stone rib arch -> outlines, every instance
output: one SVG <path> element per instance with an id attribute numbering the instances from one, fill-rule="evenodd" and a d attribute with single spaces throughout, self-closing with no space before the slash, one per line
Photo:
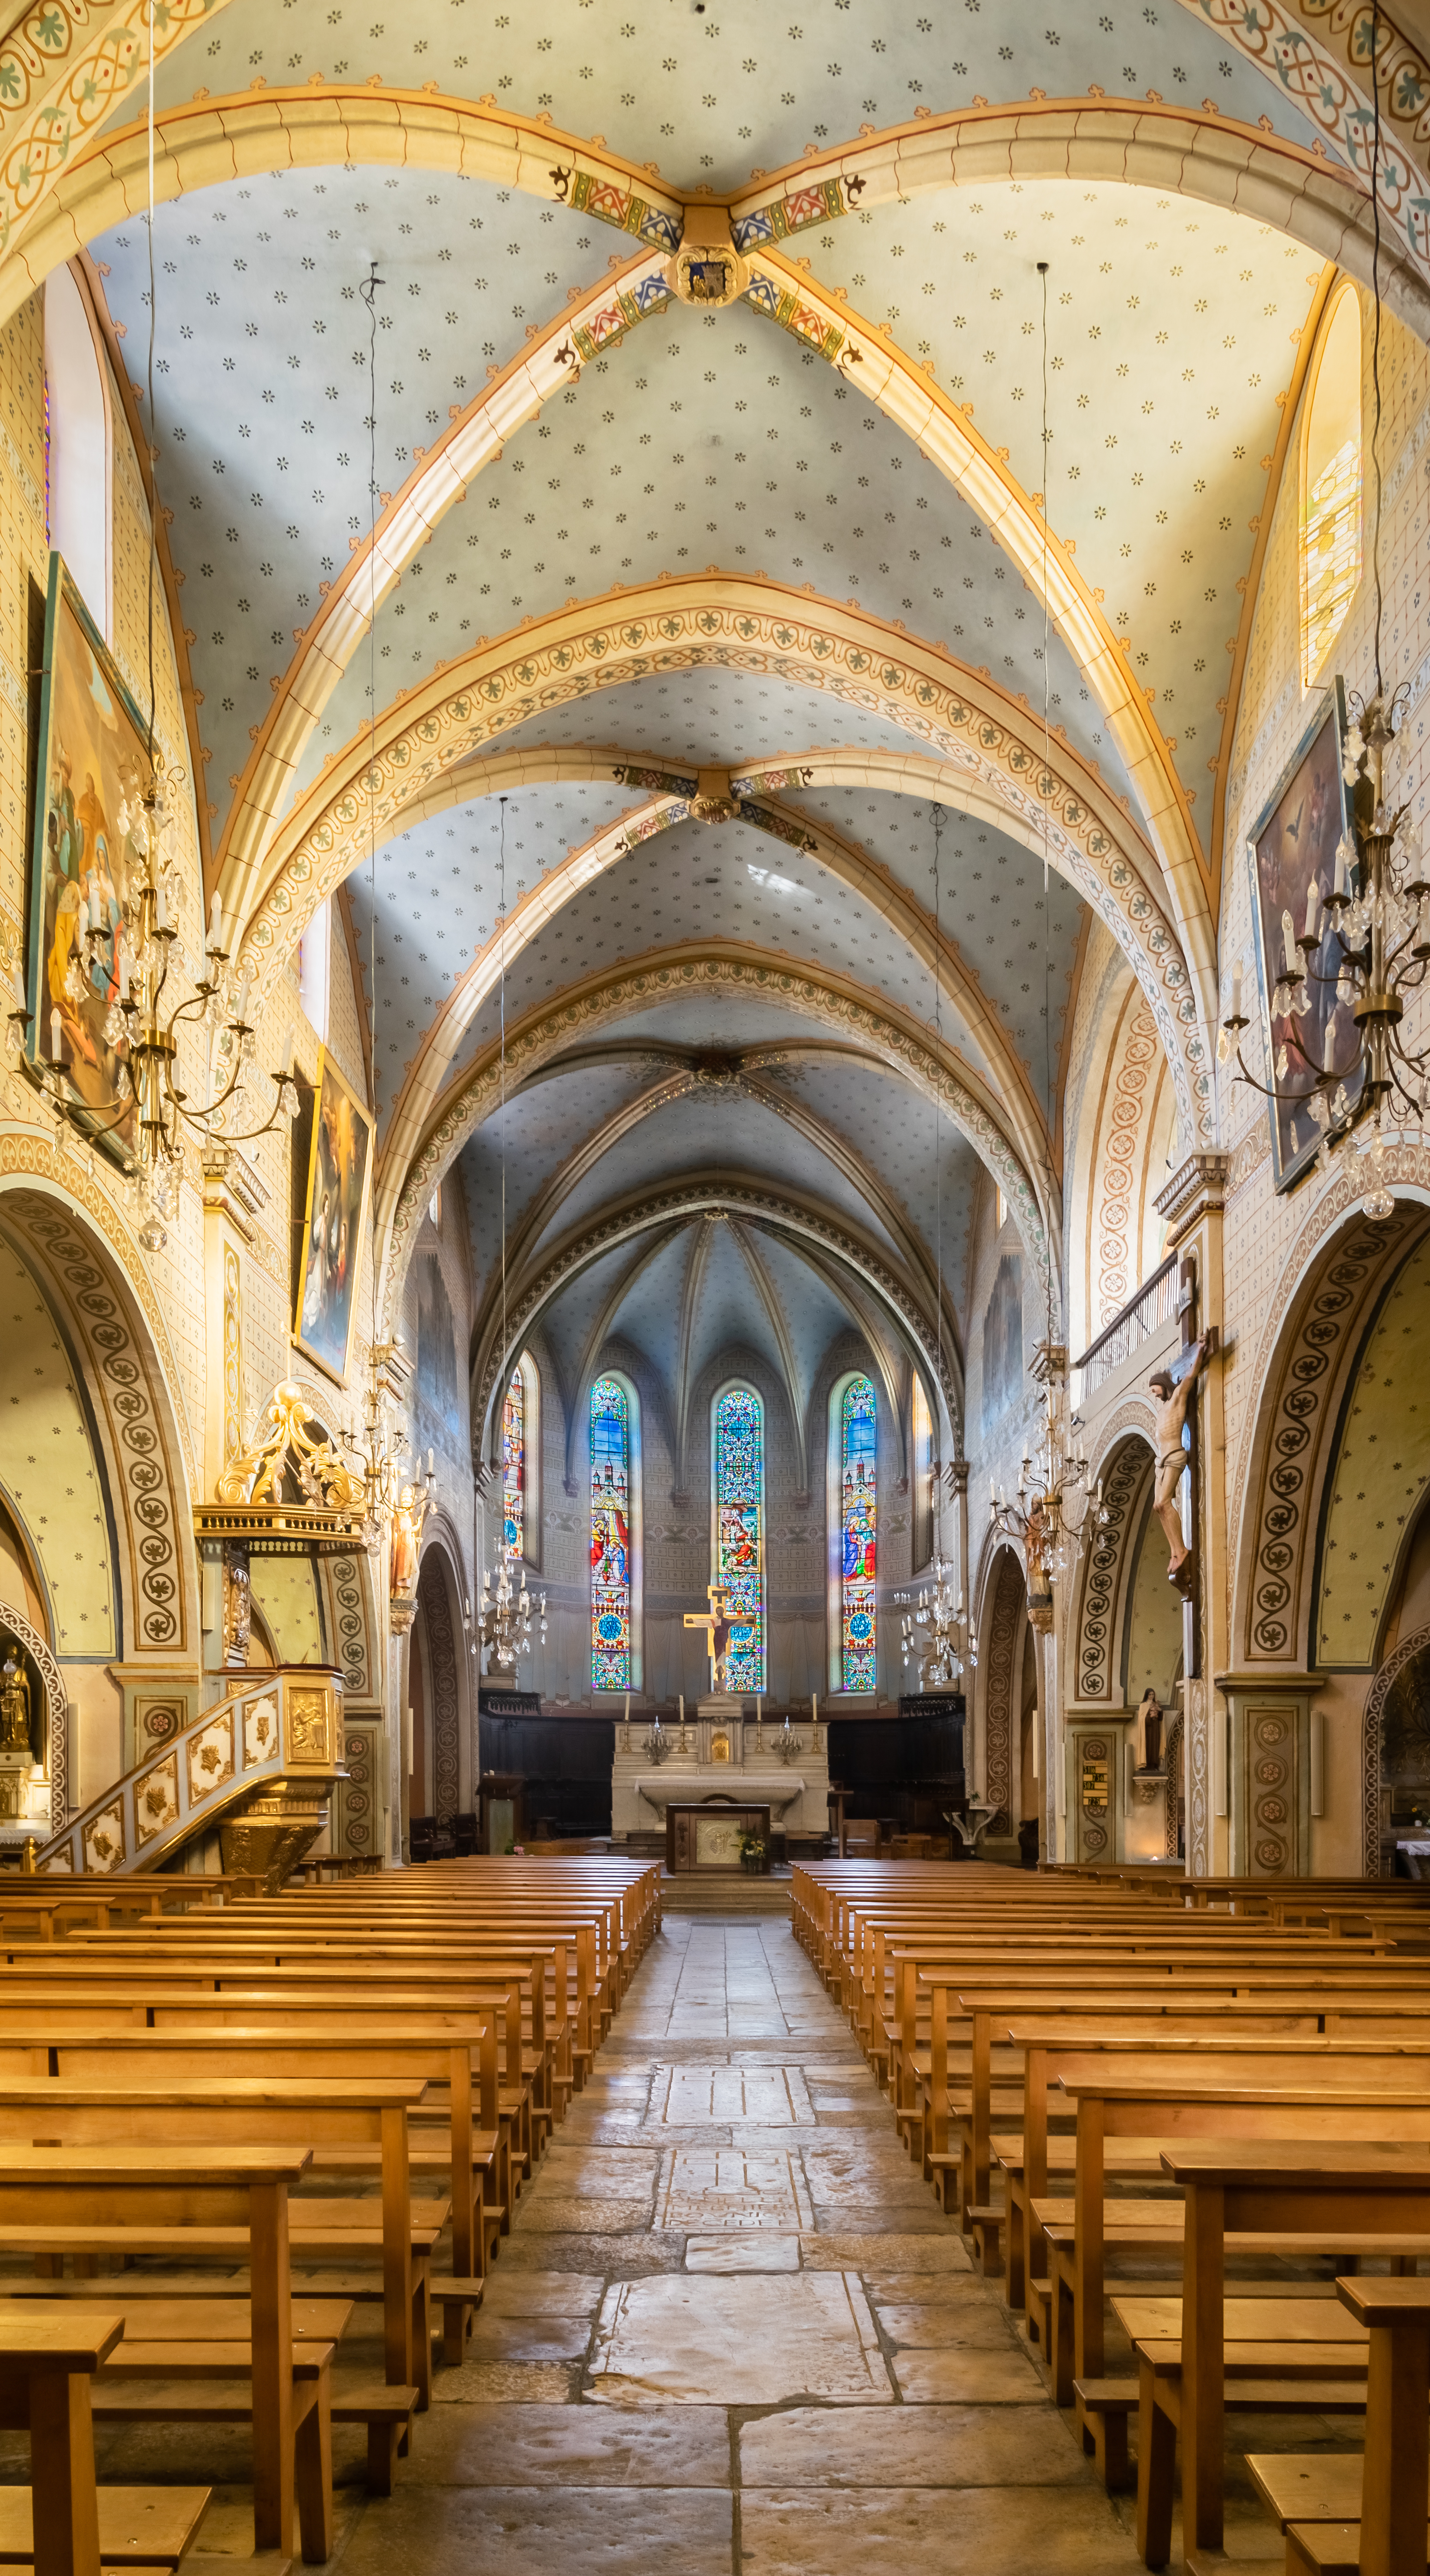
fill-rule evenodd
<path id="1" fill-rule="evenodd" d="M 1362 1719 L 1362 1875 L 1371 1880 L 1382 1875 L 1382 1725 L 1386 1703 L 1395 1682 L 1406 1665 L 1430 1647 L 1430 1627 L 1421 1627 L 1399 1642 L 1379 1670 L 1367 1696 Z"/>
<path id="2" fill-rule="evenodd" d="M 1015 1787 L 1015 1760 L 1018 1752 L 1016 1715 L 1021 1706 L 1022 1661 L 1030 1649 L 1025 1570 L 1020 1553 L 1004 1538 L 986 1545 L 974 1590 L 975 1622 L 980 1644 L 976 1688 L 984 1793 L 995 1809 L 989 1830 L 1007 1833 Z"/>
<path id="3" fill-rule="evenodd" d="M 1116 98 L 1057 98 L 964 106 L 848 141 L 738 191 L 725 201 L 742 225 L 762 214 L 784 234 L 890 198 L 1007 178 L 1058 175 L 1088 181 L 1121 180 L 1255 214 L 1369 282 L 1374 248 L 1369 193 L 1356 170 L 1200 106 Z M 155 199 L 160 205 L 222 179 L 344 162 L 458 170 L 546 200 L 568 201 L 583 178 L 607 200 L 582 211 L 673 251 L 685 215 L 680 196 L 606 148 L 494 105 L 425 91 L 336 81 L 191 100 L 161 110 L 155 126 Z M 130 1 L 87 13 L 88 42 L 63 67 L 70 106 L 57 117 L 51 102 L 20 101 L 1 123 L 0 239 L 10 283 L 0 283 L 0 320 L 7 319 L 52 270 L 146 200 L 145 127 L 98 133 L 117 88 L 113 78 L 92 79 L 118 19 L 137 26 L 142 12 Z M 1382 169 L 1382 218 L 1405 248 L 1381 260 L 1385 289 L 1410 326 L 1430 336 L 1430 267 L 1422 213 L 1411 213 L 1412 190 Z M 156 40 L 161 57 L 229 0 L 177 0 Z M 796 184 L 825 202 L 791 223 L 783 211 Z M 1241 42 L 1234 12 L 1219 0 L 1217 18 L 1227 42 Z M 40 151 L 26 153 L 27 122 L 44 135 Z"/>
<path id="4" fill-rule="evenodd" d="M 177 1665 L 199 1673 L 199 1607 L 191 1519 L 198 1483 L 172 1348 L 157 1297 L 146 1273 L 138 1271 L 128 1233 L 103 1190 L 39 1137 L 23 1131 L 0 1138 L 0 1227 L 64 1321 L 75 1359 L 84 1376 L 118 1540 L 122 1659 L 133 1679 L 150 1663 L 157 1677 L 172 1680 Z"/>
<path id="5" fill-rule="evenodd" d="M 689 800 L 663 797 L 608 826 L 574 849 L 515 904 L 422 1033 L 392 1111 L 379 1160 L 386 1176 L 398 1174 L 420 1142 L 467 1028 L 506 970 L 559 910 L 563 902 L 658 833 L 691 819 Z M 834 876 L 878 910 L 931 974 L 936 974 L 993 1068 L 997 1090 L 960 1058 L 961 1079 L 986 1112 L 1008 1126 L 1016 1149 L 1028 1171 L 1045 1169 L 1048 1158 L 1047 1130 L 1033 1084 L 952 936 L 943 931 L 936 943 L 931 917 L 886 868 L 805 817 L 762 806 L 799 826 Z M 605 775 L 629 774 L 633 763 L 611 762 Z"/>
<path id="6" fill-rule="evenodd" d="M 1078 1704 L 1121 1705 L 1129 1584 L 1147 1484 L 1155 1462 L 1151 1404 L 1135 1408 L 1147 1418 L 1135 1428 L 1114 1429 L 1094 1472 L 1101 1480 L 1106 1521 L 1083 1551 L 1069 1643 L 1072 1694 Z M 1133 1408 L 1127 1406 L 1117 1419 L 1122 1423 Z"/>
<path id="7" fill-rule="evenodd" d="M 718 991 L 771 1004 L 838 1030 L 912 1083 L 951 1118 L 997 1176 L 1030 1250 L 1042 1264 L 1051 1239 L 1056 1262 L 1058 1230 L 1049 1237 L 1036 1187 L 994 1121 L 973 1101 L 946 1051 L 937 1057 L 922 1025 L 891 1010 L 873 1011 L 860 992 L 829 973 L 803 972 L 727 942 L 666 951 L 590 980 L 507 1034 L 504 1076 L 497 1047 L 491 1046 L 450 1093 L 406 1173 L 392 1173 L 378 1216 L 383 1312 L 393 1312 L 423 1209 L 434 1187 L 466 1141 L 515 1083 L 634 1011 Z"/>
<path id="8" fill-rule="evenodd" d="M 1139 977 L 1173 1074 L 1183 1141 L 1210 1140 L 1213 1090 L 1194 977 L 1175 926 L 1159 900 L 1157 864 L 1102 781 L 1065 742 L 1043 767 L 1041 741 L 1028 711 L 983 677 L 872 616 L 757 578 L 713 572 L 665 580 L 594 603 L 559 609 L 521 636 L 483 645 L 388 709 L 379 726 L 375 757 L 367 738 L 354 740 L 283 825 L 264 894 L 245 935 L 242 956 L 256 971 L 260 998 L 272 989 L 310 913 L 368 853 L 370 834 L 381 838 L 466 797 L 470 761 L 500 734 L 595 690 L 705 664 L 775 675 L 839 698 L 903 729 L 937 755 L 953 802 L 990 813 L 1002 829 L 1041 856 L 1046 832 L 1049 856 L 1104 922 Z M 764 768 L 747 776 L 769 794 L 795 781 L 794 771 Z M 953 773 L 961 771 L 966 785 L 955 800 Z"/>
<path id="9" fill-rule="evenodd" d="M 1262 1390 L 1256 1412 L 1242 1426 L 1235 1473 L 1228 1478 L 1228 1560 L 1233 1570 L 1232 1634 L 1234 1658 L 1243 1665 L 1311 1669 L 1311 1626 L 1315 1613 L 1316 1559 L 1326 1477 L 1334 1458 L 1342 1400 L 1380 1294 L 1430 1228 L 1430 1151 L 1408 1142 L 1389 1148 L 1386 1161 L 1397 1204 L 1392 1219 L 1373 1223 L 1360 1212 L 1365 1178 L 1355 1164 L 1339 1167 L 1286 1258 L 1247 1383 Z"/>
<path id="10" fill-rule="evenodd" d="M 505 1314 L 490 1301 L 475 1330 L 471 1385 L 474 1452 L 486 1455 L 491 1439 L 490 1414 L 510 1356 L 537 1332 L 547 1308 L 581 1272 L 616 1249 L 658 1231 L 665 1233 L 717 1213 L 790 1240 L 847 1273 L 887 1312 L 902 1335 L 916 1346 L 926 1367 L 935 1372 L 952 1420 L 962 1420 L 962 1387 L 912 1281 L 847 1219 L 834 1220 L 811 1199 L 737 1173 L 701 1172 L 616 1204 L 580 1227 L 514 1284 L 508 1276 Z"/>

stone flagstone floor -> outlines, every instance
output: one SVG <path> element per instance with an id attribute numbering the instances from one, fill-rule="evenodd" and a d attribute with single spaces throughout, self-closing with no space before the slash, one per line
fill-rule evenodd
<path id="1" fill-rule="evenodd" d="M 999 2294 L 971 2276 L 961 2241 L 911 2167 L 862 2059 L 785 1923 L 669 1919 L 503 2246 L 464 2367 L 443 2373 L 391 2500 L 344 2510 L 343 2576 L 546 2576 L 598 2564 L 619 2576 L 958 2576 L 1125 2576 L 1139 2564 L 1124 2520 L 1103 2495 L 1005 2319 Z"/>

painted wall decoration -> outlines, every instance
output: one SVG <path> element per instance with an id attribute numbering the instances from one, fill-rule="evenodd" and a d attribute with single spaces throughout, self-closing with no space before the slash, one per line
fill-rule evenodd
<path id="1" fill-rule="evenodd" d="M 463 1394 L 458 1359 L 456 1322 L 439 1259 L 431 1255 L 421 1261 L 418 1283 L 418 1334 L 417 1377 L 419 1394 L 449 1431 L 460 1438 L 463 1428 Z"/>
<path id="2" fill-rule="evenodd" d="M 590 1402 L 592 1687 L 594 1692 L 626 1691 L 631 1686 L 631 1575 L 630 1410 L 626 1392 L 616 1380 L 604 1376 L 593 1383 Z"/>
<path id="3" fill-rule="evenodd" d="M 1308 973 L 1296 996 L 1306 1005 L 1304 1012 L 1275 1009 L 1277 979 L 1285 963 L 1302 964 L 1294 941 L 1305 925 L 1310 888 L 1316 885 L 1321 903 L 1336 883 L 1336 849 L 1349 824 L 1340 755 L 1345 725 L 1344 694 L 1340 681 L 1293 756 L 1252 835 L 1249 850 L 1252 868 L 1257 965 L 1269 1062 L 1274 1080 L 1290 1091 L 1314 1095 L 1314 1077 L 1324 1066 L 1329 1031 L 1332 1064 L 1349 1066 L 1355 1057 L 1357 1036 L 1350 1003 L 1338 1000 L 1335 978 L 1326 965 L 1340 953 L 1334 936 L 1323 941 L 1315 975 Z M 1276 1100 L 1269 1103 L 1276 1190 L 1288 1188 L 1318 1151 L 1321 1131 L 1308 1107 Z M 1352 1103 L 1359 1092 L 1359 1075 L 1346 1092 Z"/>
<path id="4" fill-rule="evenodd" d="M 502 1424 L 502 1472 L 504 1545 L 508 1556 L 521 1556 L 525 1541 L 526 1440 L 525 1433 L 525 1384 L 520 1366 L 512 1373 L 503 1407 Z"/>
<path id="5" fill-rule="evenodd" d="M 117 1005 L 129 931 L 126 910 L 145 868 L 132 836 L 140 787 L 150 774 L 144 722 L 57 552 L 51 552 L 46 616 L 33 855 L 28 1003 L 31 1060 L 61 1063 L 78 1099 L 93 1111 L 93 1135 L 122 1160 L 133 1150 L 134 1112 L 125 1074 L 127 1043 Z M 98 934 L 91 950 L 80 925 L 81 909 Z M 129 1104 L 116 1114 L 116 1096 Z"/>
<path id="6" fill-rule="evenodd" d="M 859 1375 L 850 1380 L 841 1400 L 841 1687 L 848 1692 L 874 1692 L 876 1685 L 876 1442 L 877 1420 L 875 1391 L 869 1378 Z"/>
<path id="7" fill-rule="evenodd" d="M 715 1582 L 726 1586 L 729 1594 L 730 1639 L 725 1661 L 726 1689 L 734 1695 L 752 1695 L 766 1690 L 764 1444 L 762 1402 L 753 1391 L 741 1388 L 724 1394 L 717 1403 L 715 1425 Z"/>
<path id="8" fill-rule="evenodd" d="M 1001 1257 L 985 1316 L 984 1331 L 982 1393 L 982 1425 L 985 1436 L 1015 1401 L 1023 1384 L 1022 1262 L 1020 1254 L 1007 1253 Z"/>
<path id="9" fill-rule="evenodd" d="M 370 1175 L 372 1123 L 324 1047 L 313 1102 L 312 1135 L 293 1343 L 328 1373 L 340 1380 L 346 1376 Z"/>

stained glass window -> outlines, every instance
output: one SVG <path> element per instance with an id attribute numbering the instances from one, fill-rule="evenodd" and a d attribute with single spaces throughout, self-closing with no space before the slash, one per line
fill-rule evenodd
<path id="1" fill-rule="evenodd" d="M 604 1376 L 593 1383 L 590 1404 L 592 1640 L 592 1687 L 594 1692 L 623 1692 L 631 1688 L 631 1604 L 630 1407 L 626 1392 L 616 1380 Z"/>
<path id="2" fill-rule="evenodd" d="M 730 1630 L 725 1666 L 727 1690 L 736 1695 L 751 1695 L 765 1691 L 765 1557 L 763 1407 L 758 1396 L 748 1389 L 735 1389 L 720 1397 L 715 1419 L 716 1582 L 728 1587 Z"/>
<path id="3" fill-rule="evenodd" d="M 847 1692 L 872 1693 L 876 1686 L 876 1397 L 871 1380 L 861 1375 L 850 1379 L 841 1402 L 841 1686 Z"/>
<path id="4" fill-rule="evenodd" d="M 504 1546 L 509 1557 L 524 1554 L 525 1534 L 526 1464 L 526 1393 L 523 1373 L 519 1365 L 512 1374 L 503 1408 L 502 1443 Z"/>

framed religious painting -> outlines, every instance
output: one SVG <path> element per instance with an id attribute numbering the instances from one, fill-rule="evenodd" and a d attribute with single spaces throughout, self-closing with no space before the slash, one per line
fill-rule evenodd
<path id="1" fill-rule="evenodd" d="M 1308 1099 L 1268 1100 L 1275 1188 L 1284 1192 L 1311 1166 L 1320 1146 L 1321 1128 L 1309 1110 L 1315 1075 L 1328 1063 L 1351 1065 L 1359 1054 L 1351 1004 L 1337 997 L 1338 940 L 1329 926 L 1298 990 L 1304 1012 L 1277 1008 L 1277 981 L 1286 959 L 1289 928 L 1291 958 L 1301 964 L 1295 941 L 1304 928 L 1313 884 L 1319 913 L 1336 883 L 1336 850 L 1351 821 L 1342 765 L 1347 710 L 1340 678 L 1294 752 L 1248 842 L 1257 973 L 1269 1082 Z M 1353 1104 L 1361 1077 L 1346 1087 Z"/>
<path id="2" fill-rule="evenodd" d="M 324 1047 L 309 1104 L 311 1127 L 292 1342 L 335 1380 L 346 1378 L 364 1239 L 372 1155 L 372 1120 Z"/>
<path id="3" fill-rule="evenodd" d="M 136 1146 L 135 1109 L 128 1089 L 126 1028 L 118 1007 L 125 950 L 147 869 L 131 835 L 140 796 L 150 773 L 147 727 L 57 551 L 51 552 L 44 635 L 29 933 L 28 1052 L 32 1062 L 59 1067 L 95 1141 L 126 1163 Z"/>

